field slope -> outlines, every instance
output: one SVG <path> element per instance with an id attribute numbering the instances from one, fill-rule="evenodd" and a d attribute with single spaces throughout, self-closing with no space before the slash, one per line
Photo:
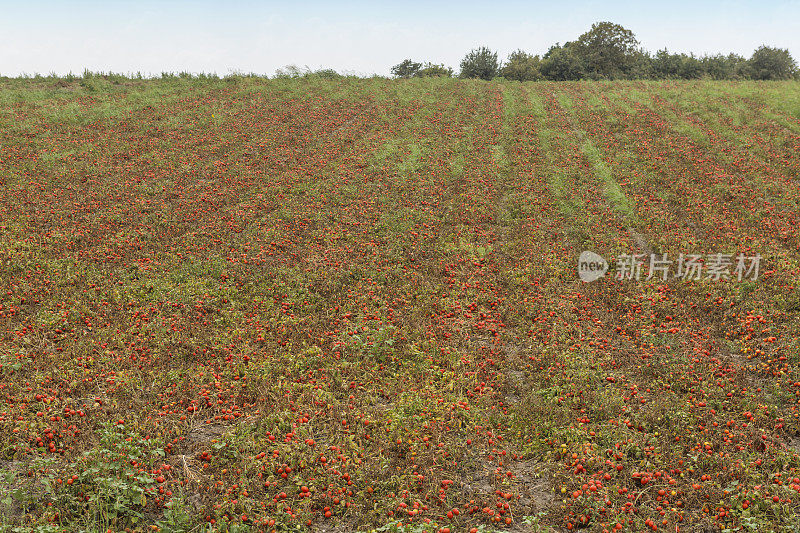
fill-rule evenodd
<path id="1" fill-rule="evenodd" d="M 0 531 L 427 531 L 611 531 L 786 530 L 800 521 L 800 290 L 800 84 L 741 82 L 493 83 L 451 80 L 189 79 L 141 80 L 0 80 Z M 693 255 L 734 254 L 761 255 L 758 278 L 647 279 L 579 281 L 577 256 L 586 249 L 614 262 L 622 254 Z"/>

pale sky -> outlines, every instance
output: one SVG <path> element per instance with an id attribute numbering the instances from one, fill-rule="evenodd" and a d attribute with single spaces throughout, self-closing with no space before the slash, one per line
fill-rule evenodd
<path id="1" fill-rule="evenodd" d="M 84 69 L 107 72 L 155 74 L 182 71 L 224 74 L 237 71 L 272 75 L 276 69 L 291 64 L 314 69 L 325 67 L 360 75 L 389 74 L 391 66 L 406 58 L 445 64 L 458 70 L 459 61 L 471 49 L 483 44 L 498 52 L 501 59 L 517 48 L 541 55 L 554 43 L 574 40 L 595 22 L 608 20 L 632 29 L 644 48 L 652 52 L 665 47 L 674 52 L 715 53 L 735 52 L 748 57 L 761 44 L 786 48 L 800 62 L 800 0 L 654 2 L 569 0 L 551 2 L 511 0 L 383 1 L 260 1 L 92 0 L 74 1 L 0 0 L 0 75 L 82 73 Z"/>

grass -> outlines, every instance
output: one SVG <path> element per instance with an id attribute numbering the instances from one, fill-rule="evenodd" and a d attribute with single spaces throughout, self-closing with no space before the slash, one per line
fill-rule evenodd
<path id="1" fill-rule="evenodd" d="M 592 166 L 597 177 L 602 181 L 603 187 L 603 192 L 606 199 L 613 207 L 616 211 L 626 218 L 633 225 L 635 225 L 636 219 L 636 213 L 622 190 L 615 180 L 611 171 L 603 160 L 599 151 L 588 139 L 581 147 L 582 152 Z"/>

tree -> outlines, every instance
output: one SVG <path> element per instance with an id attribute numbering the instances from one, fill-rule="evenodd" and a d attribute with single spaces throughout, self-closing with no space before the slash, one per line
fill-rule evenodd
<path id="1" fill-rule="evenodd" d="M 333 69 L 328 68 L 319 69 L 314 71 L 313 75 L 317 76 L 324 79 L 340 79 L 344 77 L 344 76 Z"/>
<path id="2" fill-rule="evenodd" d="M 705 74 L 715 80 L 722 80 L 735 79 L 740 77 L 746 62 L 744 57 L 732 53 L 726 56 L 719 54 L 708 56 L 704 56 L 701 60 Z"/>
<path id="3" fill-rule="evenodd" d="M 589 76 L 596 79 L 610 79 L 626 77 L 637 61 L 637 56 L 640 52 L 639 43 L 633 32 L 620 25 L 609 22 L 600 22 L 592 25 L 591 30 L 581 35 L 574 44 L 574 52 L 584 63 Z"/>
<path id="4" fill-rule="evenodd" d="M 627 78 L 632 79 L 649 79 L 653 77 L 653 59 L 648 52 L 643 51 L 639 51 L 634 55 L 634 59 L 627 73 Z"/>
<path id="5" fill-rule="evenodd" d="M 461 69 L 460 77 L 465 78 L 479 78 L 485 80 L 490 80 L 497 76 L 498 72 L 498 64 L 497 53 L 490 50 L 486 47 L 480 47 L 469 52 L 462 60 L 460 65 Z"/>
<path id="6" fill-rule="evenodd" d="M 404 61 L 392 67 L 391 71 L 394 76 L 400 78 L 409 78 L 417 76 L 419 71 L 422 66 L 421 63 L 415 62 L 410 59 L 405 59 Z"/>
<path id="7" fill-rule="evenodd" d="M 541 79 L 542 75 L 539 69 L 540 64 L 540 60 L 539 56 L 533 56 L 521 50 L 517 50 L 510 54 L 507 61 L 500 69 L 500 75 L 507 79 L 521 81 L 528 81 Z"/>
<path id="8" fill-rule="evenodd" d="M 277 69 L 274 77 L 280 79 L 294 78 L 298 78 L 309 75 L 311 71 L 307 66 L 301 68 L 293 64 Z"/>
<path id="9" fill-rule="evenodd" d="M 670 54 L 666 48 L 658 51 L 652 61 L 653 76 L 657 79 L 671 79 L 678 78 L 681 62 L 681 57 L 677 54 Z"/>
<path id="10" fill-rule="evenodd" d="M 453 77 L 453 69 L 441 64 L 434 64 L 427 61 L 424 66 L 422 66 L 415 75 L 417 77 Z"/>
<path id="11" fill-rule="evenodd" d="M 550 48 L 541 61 L 540 71 L 547 80 L 559 81 L 580 80 L 585 74 L 584 65 L 578 56 L 574 53 L 571 43 L 566 43 L 563 47 L 556 43 L 556 45 Z"/>
<path id="12" fill-rule="evenodd" d="M 687 55 L 685 54 L 680 54 L 680 59 L 678 69 L 678 77 L 688 80 L 689 79 L 697 79 L 703 77 L 705 73 L 701 60 L 692 54 Z"/>
<path id="13" fill-rule="evenodd" d="M 750 76 L 754 79 L 759 80 L 783 80 L 795 77 L 798 73 L 797 64 L 787 49 L 774 48 L 762 45 L 753 54 L 748 63 L 748 68 Z"/>

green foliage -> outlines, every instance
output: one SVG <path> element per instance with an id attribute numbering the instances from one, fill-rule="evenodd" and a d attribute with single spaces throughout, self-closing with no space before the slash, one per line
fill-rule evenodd
<path id="1" fill-rule="evenodd" d="M 611 171 L 603 160 L 601 153 L 588 139 L 581 147 L 582 152 L 594 169 L 595 173 L 603 183 L 603 191 L 606 198 L 616 211 L 628 218 L 630 222 L 634 223 L 636 216 L 635 211 L 630 202 L 612 175 Z"/>
<path id="2" fill-rule="evenodd" d="M 747 62 L 745 58 L 736 54 L 732 53 L 726 56 L 722 54 L 707 56 L 702 57 L 701 61 L 703 69 L 706 75 L 716 80 L 736 79 L 744 75 Z"/>
<path id="3" fill-rule="evenodd" d="M 165 533 L 184 533 L 190 531 L 192 524 L 191 515 L 189 511 L 186 507 L 186 503 L 181 498 L 172 498 L 174 499 L 165 506 L 164 515 L 164 519 L 158 522 L 159 530 Z"/>
<path id="4" fill-rule="evenodd" d="M 325 68 L 312 71 L 307 67 L 301 68 L 294 65 L 289 65 L 277 70 L 273 78 L 280 79 L 313 78 L 330 79 L 341 79 L 346 77 L 333 69 Z"/>
<path id="5" fill-rule="evenodd" d="M 783 80 L 790 79 L 798 75 L 797 63 L 792 57 L 787 49 L 774 48 L 762 45 L 753 54 L 748 63 L 750 77 L 757 80 Z"/>
<path id="6" fill-rule="evenodd" d="M 748 61 L 736 54 L 719 54 L 699 57 L 691 53 L 670 53 L 666 49 L 660 50 L 653 56 L 640 48 L 638 40 L 632 31 L 612 22 L 598 22 L 576 40 L 562 45 L 557 43 L 540 59 L 521 50 L 514 51 L 503 66 L 497 64 L 497 55 L 485 47 L 473 50 L 462 60 L 460 78 L 491 79 L 499 75 L 507 79 L 523 81 L 542 79 L 565 81 L 585 79 L 696 79 L 707 77 L 718 80 L 748 78 L 760 80 L 784 80 L 796 77 L 799 71 L 796 63 L 787 50 L 761 46 Z M 417 64 L 407 60 L 393 68 L 393 73 L 399 77 L 420 76 L 423 69 L 416 69 Z"/>
<path id="7" fill-rule="evenodd" d="M 344 77 L 344 76 L 333 69 L 319 69 L 314 71 L 313 75 L 324 79 L 340 79 Z"/>
<path id="8" fill-rule="evenodd" d="M 415 62 L 410 59 L 405 59 L 404 61 L 392 67 L 391 72 L 396 77 L 405 79 L 415 77 L 418 73 L 422 66 L 421 63 Z"/>
<path id="9" fill-rule="evenodd" d="M 416 74 L 416 77 L 446 77 L 448 78 L 453 76 L 453 69 L 445 66 L 444 64 L 434 64 L 427 61 Z"/>
<path id="10" fill-rule="evenodd" d="M 521 50 L 516 50 L 509 55 L 508 59 L 500 70 L 500 75 L 507 79 L 519 81 L 530 81 L 542 79 L 542 75 L 539 69 L 541 60 L 538 55 L 536 56 L 527 53 Z"/>
<path id="11" fill-rule="evenodd" d="M 442 64 L 434 64 L 430 62 L 423 63 L 415 62 L 407 58 L 401 63 L 392 67 L 392 74 L 396 77 L 402 79 L 428 77 L 452 77 L 454 73 L 452 69 Z"/>
<path id="12" fill-rule="evenodd" d="M 28 513 L 43 508 L 45 504 L 51 505 L 54 488 L 54 479 L 53 468 L 56 462 L 54 458 L 36 457 L 27 465 L 33 469 L 30 473 L 34 471 L 41 474 L 34 476 L 26 475 L 13 469 L 6 468 L 0 469 L 0 519 L 5 514 L 10 514 L 14 508 L 23 513 Z M 0 532 L 7 530 L 0 524 Z"/>
<path id="13" fill-rule="evenodd" d="M 592 25 L 591 30 L 581 35 L 571 48 L 583 62 L 589 77 L 596 79 L 613 79 L 626 77 L 630 72 L 636 63 L 639 52 L 639 43 L 633 32 L 620 25 L 609 22 L 600 22 Z"/>
<path id="14" fill-rule="evenodd" d="M 702 61 L 693 55 L 688 55 L 683 53 L 677 54 L 671 54 L 665 49 L 658 51 L 652 61 L 652 69 L 654 78 L 667 79 L 696 79 L 702 77 L 704 73 L 704 67 Z"/>
<path id="15" fill-rule="evenodd" d="M 460 64 L 461 71 L 460 78 L 477 78 L 485 80 L 490 80 L 497 76 L 499 69 L 497 54 L 486 47 L 482 46 L 469 52 L 462 60 Z"/>
<path id="16" fill-rule="evenodd" d="M 395 351 L 394 347 L 395 341 L 394 335 L 397 327 L 391 325 L 382 327 L 376 330 L 368 330 L 361 333 L 349 336 L 349 344 L 355 354 L 372 359 L 380 363 L 385 363 L 394 356 Z"/>
<path id="17" fill-rule="evenodd" d="M 682 54 L 681 60 L 679 64 L 678 73 L 678 77 L 682 79 L 698 79 L 704 76 L 704 70 L 700 59 L 696 57 L 692 54 L 688 55 Z"/>
<path id="18" fill-rule="evenodd" d="M 164 452 L 134 432 L 125 430 L 125 426 L 107 422 L 102 427 L 99 444 L 88 451 L 70 470 L 76 472 L 74 482 L 65 486 L 66 493 L 75 504 L 74 510 L 77 515 L 94 526 L 104 529 L 113 523 L 119 526 L 136 525 L 144 518 L 144 511 L 148 501 L 148 496 L 156 487 L 155 480 L 141 467 L 164 456 Z M 134 468 L 133 464 L 141 465 Z"/>
<path id="19" fill-rule="evenodd" d="M 293 79 L 302 77 L 310 73 L 310 68 L 309 70 L 307 66 L 303 69 L 293 64 L 292 65 L 288 65 L 281 68 L 277 69 L 273 77 L 277 79 Z"/>
<path id="20" fill-rule="evenodd" d="M 540 70 L 546 79 L 556 81 L 563 81 L 578 80 L 585 76 L 584 64 L 568 43 L 562 47 L 557 43 L 555 46 L 551 47 L 542 60 Z"/>
<path id="21" fill-rule="evenodd" d="M 652 56 L 647 52 L 639 49 L 635 54 L 626 78 L 633 79 L 649 79 L 653 78 L 653 71 Z"/>
<path id="22" fill-rule="evenodd" d="M 653 77 L 665 79 L 677 78 L 680 66 L 681 56 L 678 54 L 670 54 L 666 48 L 658 51 L 652 60 Z"/>
<path id="23" fill-rule="evenodd" d="M 555 530 L 543 524 L 543 522 L 547 514 L 546 510 L 533 515 L 524 516 L 522 520 L 524 524 L 528 525 L 531 531 L 539 533 L 539 532 L 544 533 L 554 532 Z"/>

